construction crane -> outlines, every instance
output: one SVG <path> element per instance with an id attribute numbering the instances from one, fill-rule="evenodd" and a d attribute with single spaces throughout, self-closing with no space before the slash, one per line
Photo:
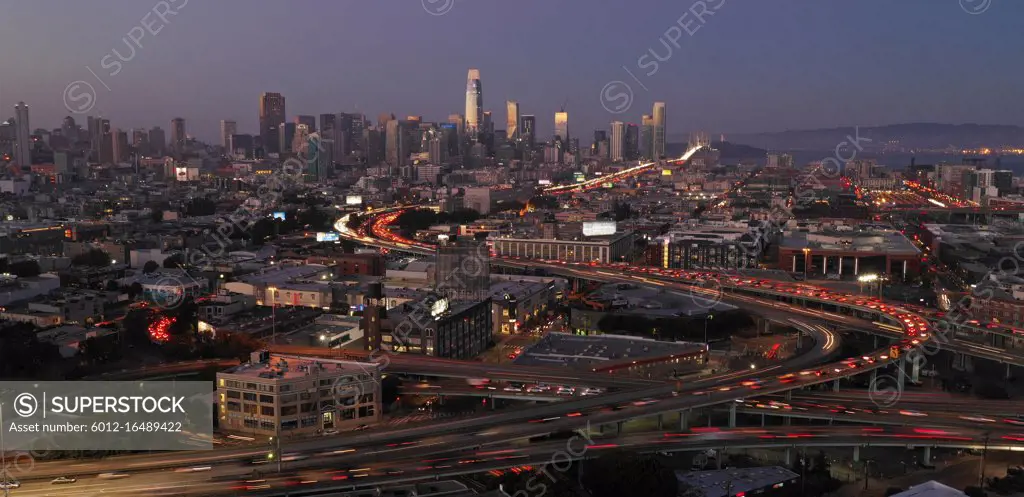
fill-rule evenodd
<path id="1" fill-rule="evenodd" d="M 560 112 L 565 112 L 566 110 L 567 105 L 568 101 L 568 97 L 566 97 L 562 105 L 561 104 Z"/>

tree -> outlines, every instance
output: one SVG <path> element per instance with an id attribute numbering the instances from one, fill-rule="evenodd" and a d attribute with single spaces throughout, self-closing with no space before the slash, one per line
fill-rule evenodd
<path id="1" fill-rule="evenodd" d="M 79 266 L 104 267 L 111 265 L 111 256 L 103 250 L 94 248 L 73 257 L 71 261 L 72 265 Z"/>
<path id="2" fill-rule="evenodd" d="M 146 262 L 142 269 L 144 274 L 149 274 L 154 272 L 158 270 L 161 266 L 155 261 L 151 260 Z"/>
<path id="3" fill-rule="evenodd" d="M 185 207 L 185 212 L 187 216 L 208 216 L 216 213 L 216 203 L 211 200 L 204 198 L 194 198 L 187 203 Z"/>
<path id="4" fill-rule="evenodd" d="M 581 483 L 592 497 L 618 497 L 630 495 L 641 495 L 649 497 L 675 497 L 679 494 L 680 486 L 674 472 L 652 456 L 624 451 L 620 451 L 603 455 L 594 459 L 586 460 L 581 467 Z"/>
<path id="5" fill-rule="evenodd" d="M 127 292 L 129 299 L 134 300 L 140 296 L 144 293 L 144 289 L 140 283 L 136 281 L 131 284 L 128 288 Z"/>
<path id="6" fill-rule="evenodd" d="M 176 253 L 164 259 L 163 263 L 163 267 L 167 269 L 176 269 L 185 263 L 185 258 L 183 254 L 179 253 Z"/>
<path id="7" fill-rule="evenodd" d="M 38 276 L 41 272 L 38 262 L 31 260 L 26 260 L 17 262 L 8 265 L 6 271 L 20 278 Z"/>
<path id="8" fill-rule="evenodd" d="M 96 364 L 108 362 L 119 358 L 119 352 L 114 335 L 100 337 L 96 336 L 90 337 L 80 343 L 78 353 L 83 359 L 92 364 Z"/>
<path id="9" fill-rule="evenodd" d="M 164 211 L 160 209 L 152 209 L 150 216 L 150 218 L 153 223 L 162 223 L 164 216 Z"/>
<path id="10" fill-rule="evenodd" d="M 61 356 L 56 345 L 39 341 L 35 326 L 29 323 L 14 323 L 0 329 L 0 378 L 25 378 L 40 379 L 40 373 L 48 367 L 61 360 Z"/>

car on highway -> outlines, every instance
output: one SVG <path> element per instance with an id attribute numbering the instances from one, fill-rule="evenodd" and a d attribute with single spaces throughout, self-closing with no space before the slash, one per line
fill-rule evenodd
<path id="1" fill-rule="evenodd" d="M 575 389 L 571 387 L 561 386 L 560 386 L 557 391 L 558 396 L 559 395 L 572 395 L 575 393 Z"/>
<path id="2" fill-rule="evenodd" d="M 121 479 L 126 478 L 130 476 L 129 474 L 125 473 L 113 472 L 115 473 L 103 473 L 98 475 L 98 479 Z"/>
<path id="3" fill-rule="evenodd" d="M 72 484 L 77 482 L 77 479 L 73 477 L 68 477 L 62 476 L 52 480 L 50 484 Z"/>
<path id="4" fill-rule="evenodd" d="M 21 485 L 19 481 L 13 480 L 7 481 L 0 481 L 0 489 L 6 490 L 11 489 L 15 489 L 20 488 Z"/>

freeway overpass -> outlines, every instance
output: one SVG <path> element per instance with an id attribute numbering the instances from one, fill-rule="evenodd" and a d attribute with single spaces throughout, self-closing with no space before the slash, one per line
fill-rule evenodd
<path id="1" fill-rule="evenodd" d="M 860 447 L 882 447 L 921 448 L 927 461 L 931 448 L 945 448 L 1003 450 L 1024 450 L 1024 441 L 1018 436 L 1007 433 L 954 428 L 944 429 L 902 427 L 786 427 L 690 430 L 682 432 L 659 431 L 618 436 L 602 435 L 586 424 L 579 424 L 575 437 L 514 445 L 498 450 L 467 446 L 427 459 L 422 456 L 393 453 L 382 453 L 347 464 L 315 457 L 295 461 L 283 476 L 276 476 L 273 468 L 256 466 L 264 473 L 258 477 L 251 474 L 254 467 L 238 464 L 218 464 L 208 468 L 184 466 L 176 471 L 137 472 L 126 478 L 109 480 L 80 477 L 80 481 L 65 490 L 76 493 L 111 494 L 237 495 L 242 490 L 248 495 L 273 496 L 285 491 L 294 497 L 348 489 L 457 476 L 516 466 L 540 467 L 552 463 L 552 454 L 559 454 L 559 463 L 572 459 L 595 457 L 608 450 L 623 448 L 643 453 L 766 448 L 785 449 L 788 457 L 797 448 L 830 447 L 850 447 L 857 456 Z M 54 494 L 53 486 L 47 481 L 25 481 L 17 495 L 28 497 L 41 497 Z"/>
<path id="2" fill-rule="evenodd" d="M 628 178 L 642 174 L 660 163 L 658 162 L 647 162 L 606 176 L 602 176 L 578 183 L 566 185 L 557 185 L 545 189 L 544 193 L 548 195 L 557 195 L 569 193 L 580 192 L 602 187 L 604 184 L 618 182 Z M 689 148 L 680 158 L 666 161 L 668 163 L 675 163 L 684 162 L 690 159 L 696 152 L 707 147 L 707 145 L 701 144 Z"/>

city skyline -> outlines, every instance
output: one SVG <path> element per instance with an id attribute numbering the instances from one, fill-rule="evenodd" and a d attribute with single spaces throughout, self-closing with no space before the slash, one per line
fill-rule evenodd
<path id="1" fill-rule="evenodd" d="M 383 111 L 440 121 L 450 113 L 463 110 L 459 91 L 467 68 L 479 68 L 489 92 L 482 109 L 502 115 L 501 101 L 516 100 L 524 114 L 551 116 L 568 97 L 572 127 L 585 135 L 592 129 L 607 129 L 612 120 L 637 123 L 656 99 L 681 112 L 688 120 L 670 123 L 671 136 L 702 129 L 726 134 L 906 122 L 1019 124 L 1024 104 L 1010 86 L 1018 69 L 996 63 L 1010 58 L 1012 47 L 1003 40 L 1023 6 L 1001 2 L 979 15 L 969 15 L 956 1 L 940 7 L 924 2 L 861 2 L 856 5 L 810 7 L 782 1 L 771 6 L 724 4 L 690 35 L 684 32 L 676 50 L 664 36 L 687 7 L 660 1 L 640 13 L 617 5 L 594 10 L 594 26 L 618 34 L 604 38 L 586 35 L 592 54 L 573 42 L 565 47 L 574 54 L 567 65 L 563 51 L 551 51 L 529 39 L 522 49 L 499 57 L 459 41 L 464 34 L 443 35 L 450 26 L 465 25 L 472 31 L 498 37 L 527 23 L 544 32 L 557 24 L 557 18 L 585 5 L 576 1 L 552 7 L 550 15 L 537 20 L 501 6 L 458 3 L 445 15 L 432 16 L 416 3 L 406 11 L 361 5 L 324 6 L 322 20 L 296 15 L 268 2 L 265 9 L 252 8 L 255 17 L 272 16 L 282 29 L 334 21 L 353 28 L 353 41 L 390 17 L 411 36 L 429 32 L 453 54 L 440 61 L 386 39 L 366 51 L 332 51 L 285 41 L 266 50 L 274 64 L 255 64 L 259 72 L 243 69 L 250 60 L 238 27 L 231 23 L 221 32 L 212 27 L 226 20 L 233 5 L 185 4 L 129 54 L 122 40 L 147 11 L 134 3 L 112 0 L 114 14 L 97 22 L 81 22 L 77 32 L 53 34 L 64 51 L 3 53 L 0 60 L 6 67 L 24 67 L 39 58 L 52 61 L 28 79 L 10 71 L 0 82 L 0 106 L 9 112 L 19 100 L 33 108 L 32 121 L 44 128 L 55 127 L 67 113 L 61 98 L 67 84 L 86 80 L 97 90 L 91 115 L 107 117 L 124 128 L 147 128 L 180 115 L 190 123 L 189 132 L 206 142 L 218 143 L 220 120 L 237 121 L 240 133 L 258 134 L 251 101 L 264 91 L 280 92 L 297 112 L 287 115 L 356 112 L 372 116 Z M 73 5 L 49 10 L 44 3 L 13 6 L 7 16 L 18 21 L 0 37 L 19 36 L 19 26 L 96 17 L 89 7 Z M 630 83 L 635 96 L 627 113 L 610 114 L 598 99 L 605 84 L 615 81 Z M 949 63 L 969 59 L 975 67 L 998 67 L 1009 74 L 1001 78 L 977 78 L 975 72 L 950 70 Z M 635 63 L 651 49 L 665 58 L 666 46 L 675 51 L 648 77 Z M 318 62 L 326 57 L 375 69 L 338 75 Z M 115 48 L 124 60 L 113 77 L 103 72 L 101 62 Z M 551 118 L 541 119 L 538 136 L 551 136 Z M 741 31 L 749 33 L 740 45 L 735 39 Z M 426 70 L 432 78 L 409 78 Z M 569 39 L 580 34 L 571 30 L 561 35 Z M 88 72 L 99 71 L 103 85 Z M 425 68 L 418 59 L 433 61 Z"/>

